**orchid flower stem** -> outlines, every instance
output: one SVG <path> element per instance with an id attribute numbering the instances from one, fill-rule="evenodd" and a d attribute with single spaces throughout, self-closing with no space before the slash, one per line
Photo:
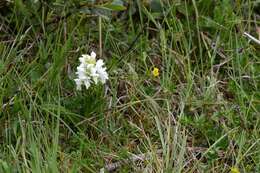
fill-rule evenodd
<path id="1" fill-rule="evenodd" d="M 98 17 L 99 23 L 99 56 L 102 57 L 102 17 L 100 16 Z"/>

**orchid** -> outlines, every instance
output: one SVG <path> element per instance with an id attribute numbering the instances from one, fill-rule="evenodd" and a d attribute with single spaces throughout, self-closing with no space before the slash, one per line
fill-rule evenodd
<path id="1" fill-rule="evenodd" d="M 85 86 L 87 90 L 91 85 L 92 83 L 96 84 L 100 83 L 105 84 L 106 80 L 108 80 L 108 74 L 106 71 L 106 67 L 104 67 L 104 63 L 103 60 L 100 59 L 96 61 L 96 53 L 92 51 L 90 55 L 86 54 L 84 54 L 79 58 L 80 64 L 77 68 L 77 73 L 76 71 L 77 77 L 78 78 L 74 79 L 75 82 L 77 87 L 76 88 L 77 90 L 81 90 L 82 89 L 82 85 L 86 85 Z"/>

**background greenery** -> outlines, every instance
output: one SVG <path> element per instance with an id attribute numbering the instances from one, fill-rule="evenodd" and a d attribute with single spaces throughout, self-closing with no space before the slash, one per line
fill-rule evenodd
<path id="1" fill-rule="evenodd" d="M 68 1 L 58 0 L 14 0 L 5 3 L 1 0 L 0 11 L 0 126 L 0 172 L 96 172 L 112 163 L 120 163 L 113 172 L 229 172 L 232 168 L 236 168 L 241 172 L 260 172 L 260 68 L 259 45 L 249 41 L 243 34 L 244 30 L 258 38 L 259 12 L 259 0 L 221 0 L 217 1 L 209 0 L 109 0 L 72 0 Z M 74 82 L 76 67 L 79 63 L 78 56 L 95 51 L 105 62 L 109 70 L 109 80 L 105 86 L 92 87 L 88 90 L 77 91 Z M 159 77 L 153 77 L 151 71 L 156 66 L 160 71 Z M 144 156 L 140 154 L 145 154 L 145 160 L 129 161 L 135 156 Z"/>

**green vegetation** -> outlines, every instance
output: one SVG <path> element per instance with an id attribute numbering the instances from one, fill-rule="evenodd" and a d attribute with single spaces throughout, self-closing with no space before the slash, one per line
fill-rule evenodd
<path id="1" fill-rule="evenodd" d="M 110 169 L 115 172 L 172 172 L 177 173 L 212 172 L 253 173 L 260 172 L 260 58 L 259 45 L 249 40 L 243 33 L 246 32 L 258 38 L 257 24 L 259 26 L 259 0 L 221 0 L 217 1 L 209 0 L 113 0 L 102 1 L 78 0 L 65 1 L 61 0 L 13 0 L 0 6 L 0 168 L 0 172 L 40 172 L 102 172 L 102 168 L 106 172 Z M 91 86 L 88 90 L 77 91 L 74 80 L 76 76 L 76 68 L 79 64 L 78 58 L 83 54 L 88 54 L 94 50 L 108 67 L 109 79 L 106 85 Z M 155 72 L 154 68 L 159 68 L 159 75 Z"/>

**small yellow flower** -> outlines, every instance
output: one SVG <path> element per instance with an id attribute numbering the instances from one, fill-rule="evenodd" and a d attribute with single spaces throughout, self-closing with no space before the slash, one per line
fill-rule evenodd
<path id="1" fill-rule="evenodd" d="M 154 67 L 152 71 L 152 73 L 154 77 L 158 77 L 159 75 L 159 69 L 156 67 Z"/>
<path id="2" fill-rule="evenodd" d="M 239 169 L 237 167 L 233 167 L 230 169 L 230 173 L 240 173 Z"/>

